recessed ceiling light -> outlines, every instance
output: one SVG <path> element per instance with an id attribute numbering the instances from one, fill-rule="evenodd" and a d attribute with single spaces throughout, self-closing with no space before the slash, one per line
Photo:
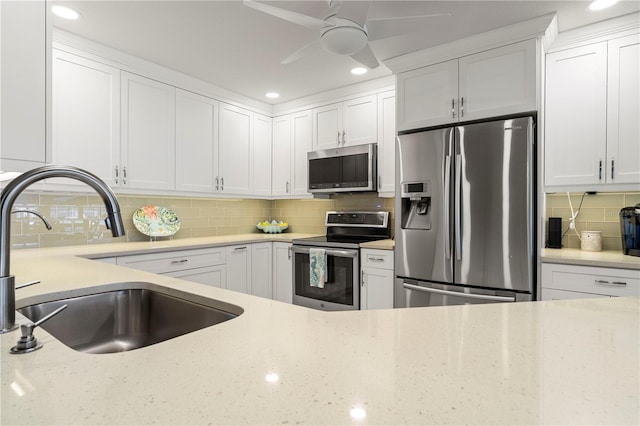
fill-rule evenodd
<path id="1" fill-rule="evenodd" d="M 588 6 L 589 10 L 594 11 L 598 11 L 612 6 L 618 2 L 620 0 L 594 0 Z"/>
<path id="2" fill-rule="evenodd" d="M 356 67 L 352 69 L 351 68 L 351 73 L 355 75 L 361 75 L 367 73 L 368 71 L 366 68 L 362 67 Z"/>
<path id="3" fill-rule="evenodd" d="M 70 8 L 64 6 L 58 5 L 54 5 L 51 9 L 53 13 L 57 16 L 65 19 L 74 20 L 79 19 L 80 15 L 78 12 Z"/>
<path id="4" fill-rule="evenodd" d="M 280 97 L 280 94 L 276 92 L 269 92 L 265 94 L 266 97 L 271 99 L 275 99 Z"/>

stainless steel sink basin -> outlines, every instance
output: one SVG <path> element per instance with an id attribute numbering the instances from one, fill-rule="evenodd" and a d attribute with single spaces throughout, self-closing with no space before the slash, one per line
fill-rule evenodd
<path id="1" fill-rule="evenodd" d="M 83 352 L 99 354 L 128 351 L 151 345 L 236 318 L 243 312 L 242 308 L 219 301 L 173 290 L 166 293 L 158 290 L 164 287 L 154 286 L 154 289 L 144 288 L 136 288 L 122 289 L 55 300 L 23 307 L 17 310 L 34 322 L 66 303 L 69 307 L 40 326 L 70 348 Z"/>

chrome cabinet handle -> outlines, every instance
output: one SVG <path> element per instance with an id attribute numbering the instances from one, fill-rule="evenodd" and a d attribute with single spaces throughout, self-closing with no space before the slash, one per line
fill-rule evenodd
<path id="1" fill-rule="evenodd" d="M 376 189 L 381 189 L 381 175 L 379 175 L 378 178 L 378 188 Z"/>
<path id="2" fill-rule="evenodd" d="M 626 286 L 627 284 L 626 282 L 618 281 L 610 281 L 597 279 L 595 280 L 594 280 L 596 284 L 603 285 L 609 285 L 622 286 Z"/>
<path id="3" fill-rule="evenodd" d="M 118 178 L 119 176 L 119 169 L 117 165 L 115 167 L 115 183 L 117 184 L 119 180 Z"/>
<path id="4" fill-rule="evenodd" d="M 179 260 L 174 260 L 169 263 L 173 264 L 182 264 L 188 262 L 188 259 L 181 259 Z"/>
<path id="5" fill-rule="evenodd" d="M 215 190 L 218 191 L 219 189 L 219 178 L 217 175 L 215 178 Z"/>
<path id="6" fill-rule="evenodd" d="M 368 257 L 369 262 L 370 261 L 377 262 L 381 262 L 385 260 L 384 258 L 370 257 Z"/>
<path id="7" fill-rule="evenodd" d="M 290 189 L 290 186 L 289 181 L 286 181 L 286 193 L 289 193 Z"/>
<path id="8" fill-rule="evenodd" d="M 602 180 L 602 160 L 600 160 L 599 163 L 599 180 Z"/>
<path id="9" fill-rule="evenodd" d="M 614 172 L 615 166 L 614 168 L 615 161 L 613 158 L 611 161 L 611 178 L 613 181 L 614 177 Z"/>
<path id="10" fill-rule="evenodd" d="M 461 117 L 464 117 L 464 97 L 462 97 L 461 100 L 461 105 L 460 110 L 461 108 L 461 114 L 460 112 Z"/>
<path id="11" fill-rule="evenodd" d="M 337 136 L 337 144 L 339 147 L 340 143 L 340 133 L 341 133 L 338 129 Z"/>
<path id="12" fill-rule="evenodd" d="M 346 138 L 345 140 L 346 131 L 343 130 L 342 133 L 342 143 L 343 145 L 346 144 Z"/>
<path id="13" fill-rule="evenodd" d="M 248 248 L 245 246 L 241 247 L 237 247 L 233 249 L 236 251 L 243 250 L 245 250 Z"/>
<path id="14" fill-rule="evenodd" d="M 361 270 L 361 287 L 364 287 L 364 284 L 365 280 L 364 279 L 365 275 L 364 270 Z"/>
<path id="15" fill-rule="evenodd" d="M 287 251 L 288 253 L 288 259 L 291 259 L 292 257 L 292 248 L 293 247 L 289 246 Z"/>
<path id="16" fill-rule="evenodd" d="M 220 180 L 220 191 L 223 191 L 224 189 L 224 177 L 221 177 Z"/>
<path id="17" fill-rule="evenodd" d="M 126 183 L 127 175 L 127 171 L 126 167 L 127 166 L 123 167 L 123 184 L 125 184 L 126 186 L 127 181 Z"/>
<path id="18" fill-rule="evenodd" d="M 455 99 L 452 99 L 451 102 L 451 109 L 452 117 L 454 120 L 455 116 Z"/>

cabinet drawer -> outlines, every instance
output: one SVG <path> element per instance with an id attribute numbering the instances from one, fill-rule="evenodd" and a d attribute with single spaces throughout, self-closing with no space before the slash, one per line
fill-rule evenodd
<path id="1" fill-rule="evenodd" d="M 394 250 L 362 249 L 361 252 L 361 257 L 362 267 L 369 267 L 382 269 L 393 270 L 394 266 Z"/>
<path id="2" fill-rule="evenodd" d="M 183 270 L 211 266 L 225 263 L 225 252 L 223 247 L 217 248 L 197 249 L 148 254 L 137 255 L 118 257 L 117 262 L 118 265 L 140 270 L 156 273 L 166 273 Z"/>
<path id="3" fill-rule="evenodd" d="M 613 296 L 640 296 L 640 271 L 632 270 L 553 264 L 546 264 L 542 263 L 542 285 L 543 289 L 552 289 Z"/>

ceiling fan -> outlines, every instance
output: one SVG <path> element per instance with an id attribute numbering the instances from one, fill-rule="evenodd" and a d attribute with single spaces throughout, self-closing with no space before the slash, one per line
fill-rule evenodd
<path id="1" fill-rule="evenodd" d="M 385 38 L 383 25 L 376 25 L 384 21 L 435 17 L 440 16 L 450 16 L 450 13 L 441 13 L 424 15 L 367 19 L 368 12 L 371 1 L 355 0 L 351 1 L 335 0 L 327 0 L 328 10 L 326 17 L 321 19 L 251 0 L 243 0 L 244 5 L 293 23 L 320 32 L 320 38 L 304 46 L 281 61 L 282 64 L 290 63 L 322 47 L 329 52 L 340 55 L 347 55 L 371 69 L 378 67 L 379 63 L 370 47 L 368 42 Z"/>

